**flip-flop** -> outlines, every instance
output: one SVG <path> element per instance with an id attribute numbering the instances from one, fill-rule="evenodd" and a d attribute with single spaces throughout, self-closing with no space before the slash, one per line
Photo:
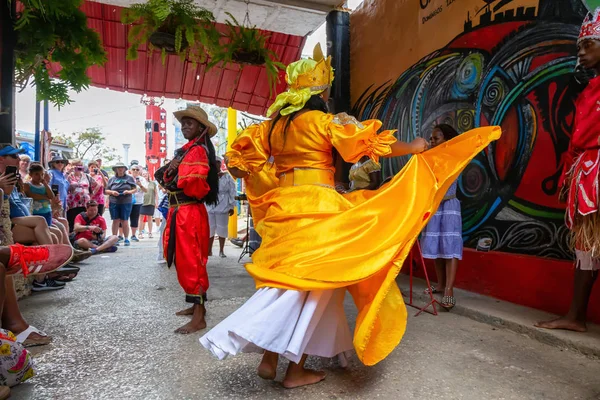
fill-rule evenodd
<path id="1" fill-rule="evenodd" d="M 25 347 L 41 346 L 49 344 L 52 340 L 52 338 L 42 331 L 38 329 L 31 325 L 27 329 L 17 335 L 16 336 L 16 341 L 21 344 Z M 31 333 L 36 333 L 42 337 L 38 339 L 29 338 Z"/>

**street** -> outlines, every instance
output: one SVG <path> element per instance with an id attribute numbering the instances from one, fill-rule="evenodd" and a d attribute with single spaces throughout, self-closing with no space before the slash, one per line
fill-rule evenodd
<path id="1" fill-rule="evenodd" d="M 291 390 L 283 389 L 278 382 L 263 381 L 254 373 L 261 356 L 254 354 L 243 354 L 219 362 L 198 343 L 199 333 L 181 337 L 172 331 L 186 322 L 186 317 L 177 317 L 173 313 L 186 307 L 174 270 L 156 262 L 156 239 L 145 239 L 113 254 L 94 256 L 82 264 L 79 276 L 63 290 L 32 295 L 19 303 L 28 322 L 54 337 L 53 345 L 31 349 L 36 361 L 38 375 L 12 390 L 12 399 L 289 399 L 568 399 L 600 399 L 600 361 L 543 344 L 527 337 L 446 312 L 436 316 L 425 314 L 414 318 L 411 308 L 407 332 L 399 347 L 384 361 L 373 367 L 365 367 L 355 357 L 345 371 L 329 360 L 310 359 L 309 366 L 326 369 L 328 375 L 325 381 L 317 385 Z M 229 258 L 210 257 L 209 267 L 210 284 L 207 321 L 211 328 L 237 308 L 254 292 L 253 281 L 237 261 L 240 250 L 228 243 L 225 250 Z M 346 306 L 351 325 L 356 315 L 352 300 L 348 296 Z M 277 381 L 282 380 L 287 362 L 281 361 Z"/>

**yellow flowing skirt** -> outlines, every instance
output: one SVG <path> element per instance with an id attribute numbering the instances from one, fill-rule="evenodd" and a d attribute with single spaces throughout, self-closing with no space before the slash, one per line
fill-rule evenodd
<path id="1" fill-rule="evenodd" d="M 257 231 L 262 237 L 261 247 L 256 251 L 246 269 L 255 280 L 257 288 L 268 287 L 304 291 L 346 288 L 351 293 L 358 310 L 353 342 L 359 359 L 366 365 L 373 365 L 384 359 L 399 343 L 405 331 L 407 314 L 403 299 L 395 280 L 407 256 L 419 234 L 436 210 L 450 186 L 470 161 L 492 141 L 501 137 L 500 127 L 484 127 L 467 132 L 454 139 L 424 153 L 413 156 L 407 164 L 389 183 L 374 191 L 363 190 L 341 195 L 331 188 L 314 185 L 279 187 L 272 169 L 265 169 L 247 180 L 247 190 Z"/>

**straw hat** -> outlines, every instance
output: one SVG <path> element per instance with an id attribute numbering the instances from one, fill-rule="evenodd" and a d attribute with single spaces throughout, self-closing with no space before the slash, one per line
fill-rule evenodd
<path id="1" fill-rule="evenodd" d="M 217 128 L 214 124 L 210 122 L 207 114 L 200 106 L 196 105 L 188 105 L 186 109 L 174 112 L 175 117 L 180 123 L 182 120 L 182 118 L 186 117 L 191 118 L 199 122 L 205 126 L 209 127 L 209 136 L 212 137 L 217 133 Z"/>

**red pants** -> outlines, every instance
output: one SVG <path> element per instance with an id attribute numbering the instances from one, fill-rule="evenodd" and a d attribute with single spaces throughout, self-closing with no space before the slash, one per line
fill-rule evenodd
<path id="1" fill-rule="evenodd" d="M 174 228 L 175 250 L 174 263 L 176 267 L 179 282 L 186 294 L 186 302 L 197 303 L 207 291 L 209 287 L 209 281 L 206 268 L 208 257 L 209 228 L 207 211 L 204 204 L 189 204 L 174 208 L 170 208 L 163 238 L 165 257 L 167 259 L 168 245 L 172 228 L 172 219 L 176 209 L 175 224 Z"/>

